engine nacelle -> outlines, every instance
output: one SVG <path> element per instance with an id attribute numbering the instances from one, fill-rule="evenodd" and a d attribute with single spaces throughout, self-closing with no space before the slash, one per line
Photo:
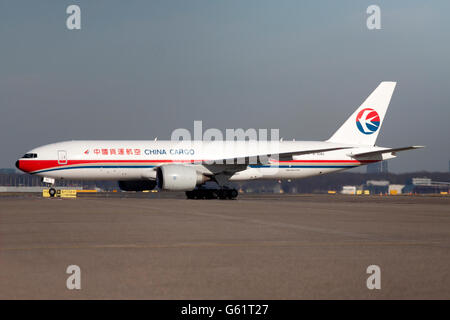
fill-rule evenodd
<path id="1" fill-rule="evenodd" d="M 152 180 L 134 180 L 132 181 L 118 181 L 119 186 L 121 190 L 126 191 L 138 191 L 151 190 L 155 188 L 156 186 L 156 181 Z"/>
<path id="2" fill-rule="evenodd" d="M 195 168 L 183 165 L 171 164 L 167 165 L 164 165 L 157 168 L 157 183 L 158 187 L 165 190 L 178 191 L 189 191 L 194 189 L 197 185 L 205 182 L 208 178 L 201 173 L 197 172 Z"/>

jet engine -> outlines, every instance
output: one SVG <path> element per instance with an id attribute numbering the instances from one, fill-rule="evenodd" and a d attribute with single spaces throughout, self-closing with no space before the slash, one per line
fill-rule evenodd
<path id="1" fill-rule="evenodd" d="M 164 165 L 157 168 L 157 183 L 158 187 L 165 190 L 178 191 L 189 191 L 194 189 L 198 185 L 203 183 L 208 180 L 208 177 L 200 173 L 193 167 L 183 165 L 171 164 L 167 164 L 169 165 Z"/>
<path id="2" fill-rule="evenodd" d="M 138 191 L 151 190 L 155 188 L 156 186 L 156 181 L 154 180 L 131 180 L 129 181 L 118 181 L 119 186 L 121 190 L 126 191 Z"/>

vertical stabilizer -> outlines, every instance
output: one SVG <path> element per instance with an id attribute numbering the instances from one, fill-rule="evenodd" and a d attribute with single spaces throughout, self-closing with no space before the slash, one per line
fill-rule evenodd
<path id="1" fill-rule="evenodd" d="M 345 122 L 333 135 L 328 141 L 331 142 L 352 144 L 373 146 L 375 143 L 392 96 L 394 90 L 397 82 L 381 82 L 378 86 L 363 103 Z"/>

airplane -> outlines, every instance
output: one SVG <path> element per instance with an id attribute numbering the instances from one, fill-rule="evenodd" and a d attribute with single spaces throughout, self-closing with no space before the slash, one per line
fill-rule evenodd
<path id="1" fill-rule="evenodd" d="M 326 141 L 246 141 L 156 141 L 67 141 L 40 146 L 29 151 L 16 162 L 16 167 L 24 172 L 43 177 L 43 181 L 53 185 L 56 179 L 101 180 L 116 180 L 123 191 L 138 191 L 151 190 L 157 187 L 163 190 L 174 191 L 185 191 L 188 199 L 205 199 L 209 198 L 234 199 L 238 196 L 237 190 L 228 186 L 229 182 L 260 179 L 295 179 L 325 174 L 345 170 L 380 161 L 395 158 L 400 151 L 422 148 L 424 146 L 412 146 L 396 148 L 378 147 L 375 143 L 397 82 L 383 81 L 332 136 Z M 49 192 L 53 197 L 56 190 L 52 187 Z M 211 188 L 211 182 L 217 187 Z"/>

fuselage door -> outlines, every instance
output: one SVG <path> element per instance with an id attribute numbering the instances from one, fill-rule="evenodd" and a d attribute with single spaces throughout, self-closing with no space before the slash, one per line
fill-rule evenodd
<path id="1" fill-rule="evenodd" d="M 67 164 L 67 152 L 64 150 L 58 150 L 58 164 L 62 165 Z"/>

